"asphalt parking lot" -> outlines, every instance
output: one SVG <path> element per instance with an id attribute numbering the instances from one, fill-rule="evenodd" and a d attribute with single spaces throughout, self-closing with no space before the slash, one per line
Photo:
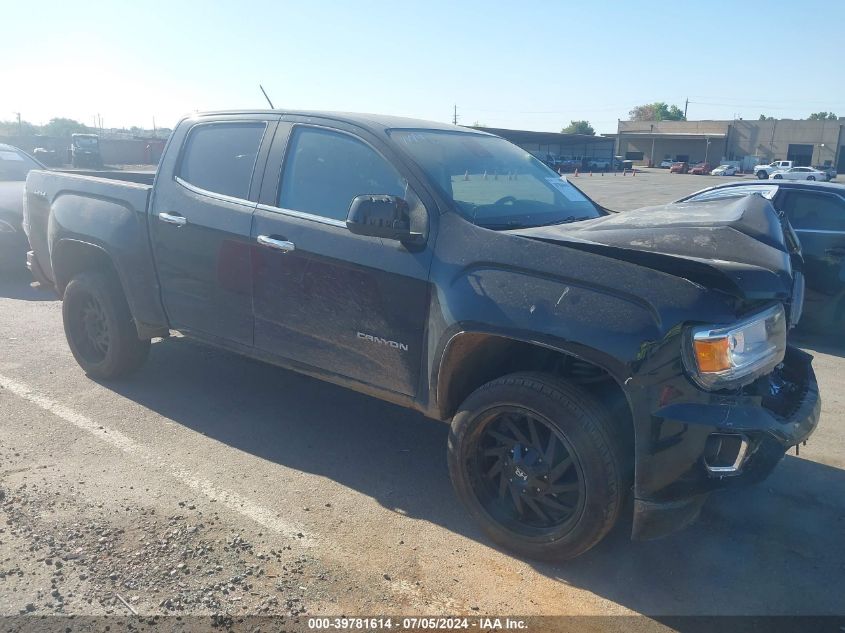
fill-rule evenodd
<path id="1" fill-rule="evenodd" d="M 844 350 L 817 336 L 796 341 L 813 354 L 824 401 L 820 428 L 799 455 L 789 454 L 769 480 L 753 488 L 712 495 L 696 525 L 660 541 L 631 543 L 626 520 L 593 551 L 562 566 L 520 560 L 491 546 L 470 521 L 452 493 L 446 467 L 446 427 L 408 411 L 365 396 L 179 338 L 154 343 L 149 362 L 134 378 L 101 384 L 84 377 L 67 348 L 61 326 L 61 303 L 19 274 L 0 281 L 0 614 L 207 613 L 311 615 L 397 614 L 646 615 L 653 617 L 720 614 L 845 615 L 845 439 Z M 634 176 L 582 175 L 572 181 L 605 206 L 618 210 L 667 202 L 714 183 L 717 179 L 646 170 Z"/>

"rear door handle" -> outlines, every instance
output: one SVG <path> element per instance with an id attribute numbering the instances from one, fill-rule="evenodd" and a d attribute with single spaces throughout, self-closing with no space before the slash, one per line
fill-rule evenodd
<path id="1" fill-rule="evenodd" d="M 160 220 L 166 223 L 171 224 L 178 226 L 183 226 L 187 223 L 187 219 L 183 216 L 176 214 L 166 212 L 162 212 L 158 214 Z"/>
<path id="2" fill-rule="evenodd" d="M 295 247 L 294 243 L 286 240 L 271 236 L 265 235 L 260 235 L 256 238 L 258 243 L 269 248 L 286 252 L 294 251 Z"/>
<path id="3" fill-rule="evenodd" d="M 845 256 L 845 247 L 836 247 L 825 250 L 826 254 L 831 256 L 840 258 Z"/>

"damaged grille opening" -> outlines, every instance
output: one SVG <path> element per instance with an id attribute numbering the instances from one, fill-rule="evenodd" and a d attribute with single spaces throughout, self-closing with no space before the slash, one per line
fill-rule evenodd
<path id="1" fill-rule="evenodd" d="M 769 374 L 760 378 L 743 389 L 743 394 L 761 397 L 761 405 L 783 421 L 787 420 L 798 411 L 807 393 L 808 387 L 808 377 L 806 365 L 800 362 L 791 362 L 789 349 L 784 361 L 780 364 Z"/>

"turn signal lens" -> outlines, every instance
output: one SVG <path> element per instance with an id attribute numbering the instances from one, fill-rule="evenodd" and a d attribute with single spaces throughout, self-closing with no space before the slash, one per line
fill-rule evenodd
<path id="1" fill-rule="evenodd" d="M 705 372 L 717 372 L 727 370 L 731 368 L 731 364 L 729 352 L 729 341 L 727 337 L 722 338 L 705 340 L 694 340 L 694 346 L 697 364 L 700 371 Z"/>

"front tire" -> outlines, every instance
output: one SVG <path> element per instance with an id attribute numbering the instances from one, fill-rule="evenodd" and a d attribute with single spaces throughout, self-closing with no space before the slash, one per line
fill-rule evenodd
<path id="1" fill-rule="evenodd" d="M 559 560 L 574 558 L 597 544 L 612 528 L 619 515 L 628 481 L 622 444 L 609 414 L 598 401 L 578 387 L 546 374 L 517 372 L 489 382 L 472 393 L 460 407 L 451 424 L 448 453 L 450 475 L 458 497 L 491 540 L 520 555 L 536 559 Z"/>
<path id="2" fill-rule="evenodd" d="M 810 175 L 807 179 L 809 181 L 814 181 L 816 180 L 815 176 Z"/>
<path id="3" fill-rule="evenodd" d="M 757 172 L 757 178 L 761 180 L 769 179 L 768 178 L 769 176 L 767 172 L 761 170 Z"/>
<path id="4" fill-rule="evenodd" d="M 776 174 L 771 178 L 776 179 L 781 179 L 784 177 L 780 176 L 782 175 Z"/>
<path id="5" fill-rule="evenodd" d="M 99 272 L 83 272 L 73 278 L 64 290 L 62 310 L 64 327 L 67 340 L 74 357 L 87 375 L 97 378 L 112 379 L 127 375 L 138 369 L 146 360 L 150 347 L 150 339 L 139 339 L 122 287 L 114 274 Z"/>

